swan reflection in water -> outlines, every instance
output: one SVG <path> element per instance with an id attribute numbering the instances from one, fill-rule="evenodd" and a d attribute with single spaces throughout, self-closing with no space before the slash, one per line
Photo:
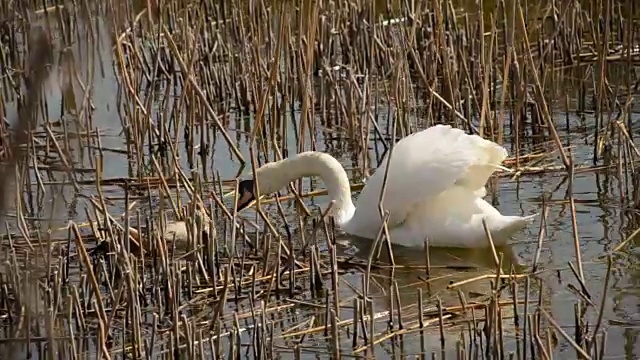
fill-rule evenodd
<path id="1" fill-rule="evenodd" d="M 430 270 L 428 276 L 426 270 L 426 251 L 414 247 L 392 246 L 395 268 L 391 267 L 386 244 L 383 243 L 376 266 L 372 267 L 369 282 L 369 297 L 373 302 L 373 313 L 378 314 L 385 314 L 377 321 L 376 332 L 380 334 L 386 331 L 389 317 L 388 312 L 393 309 L 394 327 L 398 329 L 397 318 L 398 306 L 393 283 L 397 284 L 399 299 L 405 327 L 411 327 L 417 320 L 419 297 L 419 290 L 422 290 L 422 305 L 426 314 L 425 319 L 433 319 L 433 314 L 437 314 L 438 299 L 444 308 L 456 309 L 455 314 L 461 313 L 461 298 L 469 305 L 489 303 L 496 274 L 496 262 L 491 248 L 453 248 L 429 247 Z M 373 241 L 349 236 L 340 236 L 337 240 L 338 255 L 366 262 L 372 250 Z M 448 318 L 459 326 L 448 327 L 449 321 L 445 322 L 444 334 L 446 352 L 450 351 L 455 355 L 456 344 L 463 332 L 468 341 L 469 333 L 469 323 L 461 320 L 473 318 L 469 310 L 464 316 Z M 340 284 L 340 299 L 343 306 L 351 305 L 358 292 L 362 291 L 365 273 L 363 269 L 350 272 L 342 277 L 349 285 Z M 524 274 L 527 268 L 521 261 L 511 246 L 500 246 L 495 248 L 497 255 L 502 257 L 502 270 L 504 274 Z M 429 349 L 440 351 L 441 340 L 437 318 L 425 331 L 423 341 Z M 513 305 L 501 306 L 505 337 L 513 346 L 514 339 Z M 484 304 L 473 307 L 479 330 L 484 327 L 485 309 Z M 509 301 L 513 299 L 511 288 L 507 279 L 503 284 L 500 301 Z M 415 353 L 420 351 L 420 342 L 415 339 L 404 343 L 406 353 Z M 518 300 L 523 301 L 524 280 L 518 282 Z M 549 307 L 549 298 L 543 298 L 543 306 Z M 537 302 L 537 295 L 533 297 L 532 304 Z M 343 314 L 344 319 L 354 315 L 350 314 Z M 413 336 L 420 336 L 415 331 Z M 464 281 L 470 279 L 478 279 L 473 281 Z"/>

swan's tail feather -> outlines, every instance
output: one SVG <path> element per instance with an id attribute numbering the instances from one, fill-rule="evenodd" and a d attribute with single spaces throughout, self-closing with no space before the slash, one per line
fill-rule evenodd
<path id="1" fill-rule="evenodd" d="M 536 213 L 532 215 L 522 216 L 508 216 L 509 220 L 508 219 L 507 224 L 502 230 L 508 232 L 513 232 L 525 227 L 533 222 L 533 220 L 539 215 Z"/>
<path id="2" fill-rule="evenodd" d="M 495 165 L 495 168 L 509 173 L 513 173 L 516 172 L 512 169 L 506 167 L 502 165 Z"/>

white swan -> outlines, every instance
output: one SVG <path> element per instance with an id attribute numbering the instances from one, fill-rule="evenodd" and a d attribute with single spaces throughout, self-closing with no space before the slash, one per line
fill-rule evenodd
<path id="1" fill-rule="evenodd" d="M 517 216 L 504 216 L 482 198 L 486 195 L 485 183 L 507 156 L 507 150 L 495 143 L 446 125 L 436 125 L 401 139 L 393 149 L 383 206 L 389 213 L 388 225 L 391 243 L 407 246 L 421 246 L 428 237 L 430 246 L 447 247 L 483 247 L 488 245 L 482 221 L 484 217 L 496 245 L 504 245 L 510 235 L 529 224 L 537 214 L 523 217 Z M 303 176 L 319 176 L 325 183 L 330 199 L 335 202 L 331 210 L 337 225 L 348 234 L 371 239 L 376 237 L 382 222 L 378 207 L 388 156 L 384 158 L 377 171 L 369 178 L 359 196 L 357 209 L 352 202 L 349 180 L 341 164 L 334 158 L 326 153 L 310 151 L 279 161 L 266 164 L 255 171 L 259 186 L 259 194 L 264 195 L 278 191 L 292 181 Z M 237 207 L 238 211 L 248 206 L 255 198 L 254 180 L 250 179 L 240 182 Z"/>

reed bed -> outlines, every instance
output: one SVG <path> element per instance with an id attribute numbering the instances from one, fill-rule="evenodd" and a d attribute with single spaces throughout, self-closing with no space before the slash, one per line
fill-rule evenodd
<path id="1" fill-rule="evenodd" d="M 563 2 L 488 2 L 398 1 L 383 4 L 363 0 L 292 2 L 244 1 L 86 2 L 29 2 L 0 3 L 0 103 L 3 165 L 1 203 L 5 227 L 0 254 L 0 353 L 2 358 L 164 358 L 387 357 L 481 359 L 604 358 L 607 354 L 606 300 L 616 263 L 632 258 L 640 203 L 634 115 L 639 79 L 638 8 L 633 1 Z M 437 265 L 442 253 L 425 246 L 416 264 L 403 263 L 382 234 L 360 256 L 346 252 L 331 219 L 316 211 L 314 198 L 326 193 L 315 181 L 299 180 L 278 196 L 262 199 L 252 213 L 237 215 L 232 200 L 221 196 L 236 186 L 237 175 L 304 150 L 323 150 L 343 159 L 352 177 L 355 192 L 398 138 L 436 123 L 449 123 L 505 145 L 512 155 L 506 163 L 516 174 L 498 173 L 488 184 L 497 202 L 500 183 L 551 175 L 567 195 L 561 199 L 541 195 L 538 237 L 529 239 L 537 250 L 525 266 L 517 265 L 507 249 L 495 248 L 488 233 L 487 264 Z M 583 174 L 602 175 L 615 190 L 627 225 L 607 252 L 587 257 L 578 225 L 574 179 Z M 546 220 L 549 206 L 567 206 L 566 221 L 571 223 L 573 256 L 561 267 L 548 267 L 543 258 L 549 242 Z M 574 323 L 559 323 L 548 302 L 544 283 L 556 275 L 573 295 Z M 160 235 L 169 222 L 185 220 L 189 241 L 180 244 Z M 601 283 L 587 282 L 584 268 L 594 263 L 606 269 Z"/>

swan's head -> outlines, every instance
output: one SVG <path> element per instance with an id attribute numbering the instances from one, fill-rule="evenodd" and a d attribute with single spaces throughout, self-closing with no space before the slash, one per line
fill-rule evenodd
<path id="1" fill-rule="evenodd" d="M 238 200 L 235 210 L 239 211 L 251 205 L 256 198 L 256 193 L 260 196 L 274 193 L 285 187 L 292 181 L 305 176 L 318 176 L 323 180 L 328 191 L 329 198 L 335 202 L 332 208 L 332 212 L 340 224 L 346 223 L 353 215 L 355 210 L 351 197 L 349 180 L 346 173 L 339 162 L 329 154 L 312 151 L 298 154 L 289 158 L 265 164 L 255 171 L 254 178 L 240 181 L 237 194 Z"/>
<path id="2" fill-rule="evenodd" d="M 236 210 L 239 211 L 245 208 L 251 204 L 251 202 L 255 200 L 255 183 L 253 179 L 248 179 L 239 182 L 238 189 L 238 197 Z"/>
<path id="3" fill-rule="evenodd" d="M 238 185 L 238 200 L 236 209 L 239 211 L 249 206 L 256 198 L 257 192 L 261 196 L 270 194 L 276 192 L 287 185 L 291 180 L 299 177 L 298 173 L 301 169 L 301 165 L 291 162 L 287 162 L 286 160 L 265 164 L 256 171 L 257 182 L 259 185 L 259 190 L 256 190 L 256 183 L 255 178 L 248 179 L 240 181 Z"/>

